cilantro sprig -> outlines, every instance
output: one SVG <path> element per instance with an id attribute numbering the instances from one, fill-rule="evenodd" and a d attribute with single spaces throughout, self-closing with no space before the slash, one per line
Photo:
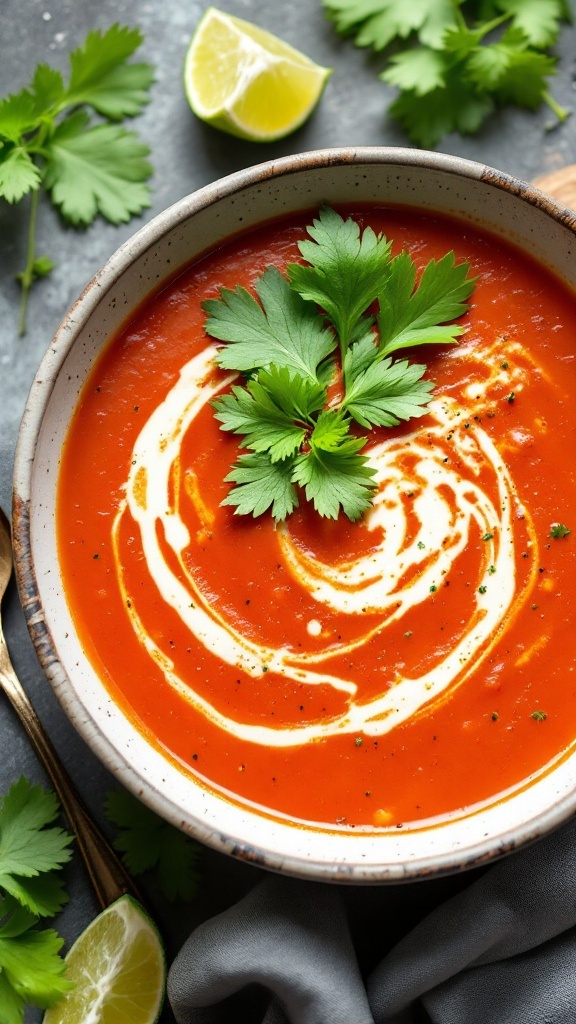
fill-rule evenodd
<path id="1" fill-rule="evenodd" d="M 36 255 L 35 234 L 38 201 L 41 190 L 46 191 L 66 222 L 78 227 L 87 227 L 99 214 L 114 224 L 124 223 L 150 205 L 150 191 L 146 182 L 153 170 L 147 159 L 149 151 L 135 132 L 126 130 L 119 122 L 140 112 L 147 101 L 154 71 L 148 63 L 128 62 L 144 39 L 138 30 L 115 24 L 104 32 L 97 30 L 89 32 L 83 45 L 70 53 L 70 75 L 66 84 L 61 73 L 45 64 L 38 64 L 30 85 L 0 101 L 0 198 L 15 204 L 31 193 L 30 218 L 26 267 L 17 276 L 22 288 L 20 334 L 25 333 L 27 300 L 33 282 L 51 273 L 54 264 L 46 254 Z M 100 122 L 94 123 L 93 114 L 99 115 Z"/>
<path id="2" fill-rule="evenodd" d="M 403 0 L 322 0 L 327 16 L 341 35 L 353 36 L 357 45 L 386 53 L 389 61 L 380 78 L 400 91 L 389 113 L 398 120 L 414 143 L 431 149 L 445 134 L 455 131 L 465 134 L 475 133 L 497 107 L 512 103 L 533 111 L 545 102 L 561 121 L 569 115 L 550 95 L 548 82 L 556 71 L 557 59 L 547 52 L 557 40 L 562 21 L 571 21 L 570 0 L 429 0 L 425 3 L 407 3 Z"/>
<path id="3" fill-rule="evenodd" d="M 120 852 L 128 870 L 133 876 L 152 875 L 156 884 L 169 902 L 180 900 L 190 902 L 196 894 L 199 881 L 198 864 L 200 856 L 200 847 L 196 842 L 162 819 L 125 790 L 113 790 L 106 795 L 105 812 L 107 817 L 119 830 L 113 845 Z"/>
<path id="4" fill-rule="evenodd" d="M 419 277 L 409 253 L 391 256 L 391 244 L 385 237 L 326 206 L 307 229 L 308 237 L 298 244 L 304 263 L 290 263 L 284 275 L 277 267 L 268 267 L 255 283 L 255 295 L 241 287 L 220 289 L 219 297 L 204 300 L 206 334 L 224 343 L 216 352 L 216 364 L 245 374 L 244 385 L 236 384 L 212 403 L 222 430 L 241 436 L 244 450 L 224 480 L 233 485 L 223 501 L 239 514 L 257 517 L 269 510 L 276 521 L 283 520 L 297 507 L 302 493 L 322 517 L 336 519 L 341 512 L 354 522 L 370 507 L 375 493 L 374 470 L 364 452 L 368 439 L 357 428 L 392 427 L 425 413 L 434 385 L 423 377 L 427 366 L 391 354 L 416 345 L 454 343 L 465 328 L 452 322 L 468 309 L 467 301 L 475 285 L 467 263 L 456 264 L 453 252 L 438 261 L 430 260 Z"/>
<path id="5" fill-rule="evenodd" d="M 45 1008 L 56 1002 L 73 986 L 64 976 L 65 964 L 59 953 L 63 942 L 54 929 L 39 928 L 39 918 L 54 916 L 67 900 L 59 873 L 60 869 L 71 857 L 70 844 L 73 836 L 52 823 L 58 815 L 58 804 L 54 793 L 21 777 L 10 789 L 0 805 L 0 1024 L 23 1024 L 25 1004 Z"/>

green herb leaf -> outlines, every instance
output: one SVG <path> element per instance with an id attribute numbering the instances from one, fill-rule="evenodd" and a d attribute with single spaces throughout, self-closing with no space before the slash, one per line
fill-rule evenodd
<path id="1" fill-rule="evenodd" d="M 423 415 L 430 400 L 433 386 L 432 382 L 422 380 L 427 366 L 418 364 L 412 364 L 405 360 L 393 361 L 389 358 L 385 358 L 371 364 L 366 370 L 355 376 L 347 387 L 343 406 L 358 423 L 367 428 L 374 426 L 392 427 L 398 425 L 400 421 Z"/>
<path id="2" fill-rule="evenodd" d="M 446 56 L 456 57 L 460 60 L 465 58 L 481 43 L 485 33 L 485 25 L 480 24 L 480 27 L 474 27 L 466 24 L 462 19 L 458 24 L 447 29 L 443 38 L 443 46 Z"/>
<path id="3" fill-rule="evenodd" d="M 547 86 L 547 78 L 555 72 L 556 59 L 528 49 L 528 41 L 519 29 L 510 28 L 504 34 L 501 40 L 493 44 L 479 47 L 471 54 L 467 66 L 467 76 L 481 90 L 493 93 L 496 99 L 501 103 L 511 102 L 534 110 L 540 105 Z"/>
<path id="4" fill-rule="evenodd" d="M 24 1000 L 17 994 L 4 973 L 0 973 L 0 1024 L 23 1024 L 25 1004 Z"/>
<path id="5" fill-rule="evenodd" d="M 562 20 L 571 21 L 571 8 L 567 0 L 468 0 L 417 0 L 412 4 L 401 0 L 323 0 L 328 16 L 342 35 L 354 34 L 356 45 L 389 51 L 389 63 L 379 77 L 400 90 L 399 96 L 389 107 L 390 115 L 400 121 L 413 143 L 431 148 L 445 135 L 455 131 L 465 134 L 475 133 L 498 104 L 511 103 L 533 110 L 545 101 L 561 121 L 568 115 L 549 95 L 547 81 L 555 72 L 556 59 L 544 51 L 556 42 Z M 414 35 L 420 44 L 414 48 Z"/>
<path id="6" fill-rule="evenodd" d="M 66 103 L 70 106 L 84 104 L 92 106 L 97 112 L 112 120 L 118 120 L 138 114 L 148 101 L 148 91 L 153 81 L 153 68 L 147 63 L 126 63 L 142 43 L 143 38 L 139 30 L 116 24 L 103 33 L 98 30 L 90 31 L 83 45 L 70 54 L 71 73 L 66 95 Z"/>
<path id="7" fill-rule="evenodd" d="M 463 332 L 463 328 L 455 325 L 439 326 L 462 316 L 469 307 L 465 301 L 472 293 L 476 279 L 468 277 L 469 263 L 455 264 L 454 252 L 449 252 L 440 261 L 430 260 L 424 269 L 417 287 L 415 289 L 416 268 L 408 254 L 403 252 L 391 262 L 390 271 L 384 289 L 379 296 L 380 311 L 377 318 L 380 334 L 380 351 L 387 354 L 402 348 L 423 344 L 453 343 Z"/>
<path id="8" fill-rule="evenodd" d="M 23 777 L 11 787 L 0 808 L 0 886 L 36 914 L 54 913 L 62 904 L 61 891 L 52 878 L 37 879 L 59 868 L 71 858 L 71 852 L 68 848 L 73 837 L 58 827 L 46 828 L 58 815 L 58 803 L 53 793 L 38 786 L 33 786 Z"/>
<path id="9" fill-rule="evenodd" d="M 259 371 L 257 378 L 258 382 L 278 408 L 282 408 L 285 414 L 292 419 L 307 423 L 313 422 L 313 414 L 323 408 L 327 400 L 327 392 L 325 387 L 312 379 L 294 374 L 289 368 L 272 365 L 267 369 Z"/>
<path id="10" fill-rule="evenodd" d="M 551 526 L 550 532 L 550 536 L 555 539 L 560 539 L 568 536 L 572 531 L 562 523 L 556 523 Z"/>
<path id="11" fill-rule="evenodd" d="M 431 91 L 422 96 L 413 91 L 403 91 L 390 106 L 389 111 L 402 125 L 412 142 L 426 148 L 433 148 L 442 137 L 453 132 L 458 132 L 463 135 L 475 134 L 494 109 L 494 102 L 490 96 L 481 93 L 463 77 L 461 68 L 456 67 L 446 73 L 443 87 Z"/>
<path id="12" fill-rule="evenodd" d="M 21 1024 L 26 1002 L 44 1009 L 54 1004 L 68 991 L 74 987 L 74 983 L 63 977 L 67 966 L 58 953 L 64 942 L 53 929 L 39 930 L 35 927 L 36 919 L 31 917 L 8 897 L 0 902 L 0 916 L 2 920 L 0 927 L 0 1023 Z"/>
<path id="13" fill-rule="evenodd" d="M 347 434 L 338 413 L 328 410 L 320 414 L 318 426 L 310 439 L 310 451 L 295 458 L 293 476 L 294 482 L 303 487 L 308 501 L 312 501 L 316 510 L 322 517 L 336 519 L 341 511 L 352 521 L 358 520 L 370 506 L 375 491 L 374 472 L 366 457 L 359 454 L 365 443 L 366 438 L 355 438 Z"/>
<path id="14" fill-rule="evenodd" d="M 407 252 L 390 261 L 390 243 L 367 228 L 361 234 L 359 225 L 324 207 L 299 249 L 310 265 L 289 264 L 289 282 L 276 267 L 270 267 L 255 284 L 257 298 L 243 288 L 221 289 L 220 298 L 204 301 L 207 333 L 229 344 L 218 350 L 215 361 L 221 366 L 252 374 L 243 386 L 237 384 L 212 402 L 222 429 L 242 436 L 241 446 L 252 451 L 241 456 L 225 479 L 234 485 L 222 504 L 234 506 L 236 513 L 258 516 L 270 509 L 275 520 L 282 520 L 298 506 L 298 487 L 322 517 L 335 518 L 341 513 L 356 521 L 370 505 L 375 494 L 374 470 L 361 452 L 369 439 L 351 434 L 352 419 L 366 428 L 399 426 L 400 421 L 423 415 L 432 393 L 432 383 L 423 379 L 426 366 L 389 357 L 394 350 L 421 344 L 454 342 L 464 328 L 444 323 L 461 316 L 474 286 L 466 263 L 456 265 L 453 253 L 427 263 L 416 286 L 416 267 Z M 375 317 L 366 311 L 375 300 L 379 308 Z M 340 363 L 331 355 L 339 342 Z"/>
<path id="15" fill-rule="evenodd" d="M 271 366 L 269 371 L 261 370 L 257 378 L 248 382 L 246 388 L 234 386 L 231 394 L 221 396 L 212 403 L 224 430 L 244 435 L 243 446 L 258 452 L 268 452 L 272 463 L 295 454 L 305 438 L 312 413 L 322 408 L 326 399 L 326 390 L 309 378 L 294 376 L 289 369 Z"/>
<path id="16" fill-rule="evenodd" d="M 124 222 L 150 205 L 149 190 L 144 183 L 153 171 L 145 159 L 149 150 L 140 143 L 136 135 L 110 125 L 90 126 L 86 106 L 114 122 L 139 113 L 147 99 L 153 76 L 150 64 L 126 63 L 143 40 L 139 31 L 115 24 L 104 33 L 96 30 L 89 33 L 83 45 L 71 53 L 71 75 L 67 86 L 59 71 L 41 62 L 36 68 L 30 86 L 0 101 L 0 197 L 14 204 L 31 192 L 28 258 L 24 270 L 16 275 L 22 286 L 20 333 L 25 333 L 27 299 L 33 281 L 46 275 L 50 261 L 35 254 L 35 227 L 39 188 L 46 187 L 64 218 L 76 226 L 86 226 L 100 213 L 114 224 Z"/>
<path id="17" fill-rule="evenodd" d="M 9 789 L 0 806 L 0 1024 L 22 1024 L 27 1003 L 44 1009 L 53 1004 L 73 986 L 64 976 L 65 962 L 58 954 L 63 942 L 55 931 L 38 929 L 38 916 L 52 916 L 60 910 L 66 900 L 58 870 L 71 856 L 69 845 L 73 837 L 58 827 L 48 827 L 58 814 L 58 804 L 54 794 L 40 786 L 34 786 L 23 777 Z"/>
<path id="18" fill-rule="evenodd" d="M 512 15 L 512 25 L 522 32 L 529 44 L 535 48 L 544 49 L 554 45 L 559 35 L 561 20 L 570 20 L 570 7 L 561 0 L 500 0 L 497 6 L 504 13 Z"/>
<path id="19" fill-rule="evenodd" d="M 272 462 L 268 453 L 249 453 L 241 456 L 224 481 L 235 484 L 221 504 L 233 506 L 236 514 L 250 515 L 257 517 L 270 509 L 273 517 L 276 521 L 283 521 L 298 505 L 298 496 L 292 480 L 293 468 L 293 459 L 286 459 Z"/>
<path id="20" fill-rule="evenodd" d="M 31 86 L 32 93 L 34 100 L 34 108 L 37 119 L 42 119 L 55 116 L 64 100 L 65 92 L 64 80 L 60 72 L 45 64 L 39 64 L 35 70 Z"/>
<path id="21" fill-rule="evenodd" d="M 28 907 L 34 915 L 42 917 L 54 917 L 68 901 L 60 871 L 55 870 L 35 876 L 23 878 L 13 875 L 7 880 L 4 876 L 0 876 L 0 884 L 22 905 Z"/>
<path id="22" fill-rule="evenodd" d="M 455 22 L 455 8 L 464 0 L 411 0 L 410 4 L 402 0 L 323 0 L 327 15 L 333 21 L 338 32 L 345 35 L 354 34 L 357 45 L 371 47 L 377 50 L 385 49 L 393 40 L 406 38 L 416 31 L 421 41 L 431 46 L 440 46 L 447 27 Z"/>
<path id="23" fill-rule="evenodd" d="M 294 454 L 299 448 L 306 434 L 306 428 L 296 424 L 271 401 L 256 380 L 248 382 L 247 389 L 236 387 L 232 389 L 233 394 L 222 396 L 213 403 L 216 409 L 216 418 L 222 422 L 222 429 L 245 435 L 243 442 L 244 446 L 257 452 L 268 452 L 272 463 Z"/>
<path id="24" fill-rule="evenodd" d="M 108 792 L 106 797 L 105 812 L 108 818 L 120 831 L 114 842 L 114 846 L 121 854 L 128 870 L 135 877 L 152 871 L 163 894 L 170 903 L 179 900 L 190 902 L 196 894 L 199 880 L 198 864 L 200 855 L 200 847 L 196 842 L 162 819 L 125 790 L 117 790 Z"/>
<path id="25" fill-rule="evenodd" d="M 275 364 L 318 381 L 318 367 L 335 348 L 335 339 L 316 310 L 291 289 L 286 279 L 276 267 L 270 266 L 258 280 L 255 287 L 260 303 L 245 288 L 221 289 L 220 298 L 207 300 L 202 304 L 209 317 L 204 327 L 208 334 L 228 344 L 217 352 L 216 361 L 222 368 L 246 371 L 265 367 Z"/>
<path id="26" fill-rule="evenodd" d="M 36 189 L 40 186 L 41 178 L 40 172 L 26 151 L 18 146 L 5 146 L 0 151 L 0 196 L 10 203 L 18 202 L 28 192 Z"/>
<path id="27" fill-rule="evenodd" d="M 0 136 L 16 144 L 20 143 L 24 135 L 36 128 L 38 119 L 35 101 L 33 95 L 27 88 L 18 93 L 9 95 L 0 102 Z"/>
<path id="28" fill-rule="evenodd" d="M 321 412 L 309 440 L 310 447 L 314 450 L 333 452 L 343 450 L 343 442 L 346 442 L 345 449 L 351 451 L 357 451 L 358 438 L 353 438 L 349 435 L 350 421 L 341 408 L 339 409 L 326 409 Z M 348 447 L 348 441 L 352 441 L 352 447 Z"/>
<path id="29" fill-rule="evenodd" d="M 291 286 L 304 298 L 321 306 L 332 323 L 343 347 L 347 347 L 362 315 L 375 300 L 386 276 L 390 255 L 390 243 L 382 236 L 377 236 L 369 226 L 361 232 L 358 223 L 351 218 L 345 220 L 332 208 L 323 208 L 319 216 L 307 230 L 312 240 L 299 242 L 300 253 L 310 266 L 293 263 L 286 267 Z"/>
<path id="30" fill-rule="evenodd" d="M 445 55 L 438 51 L 427 47 L 420 46 L 413 49 L 405 50 L 391 57 L 387 69 L 380 76 L 383 80 L 405 91 L 412 91 L 415 96 L 422 96 L 435 90 L 444 88 L 445 79 L 447 68 L 447 61 Z"/>
<path id="31" fill-rule="evenodd" d="M 150 190 L 144 183 L 152 169 L 146 159 L 149 149 L 139 141 L 136 134 L 114 125 L 101 125 L 87 129 L 88 117 L 81 111 L 72 115 L 58 126 L 54 132 L 46 164 L 45 185 L 65 218 L 76 225 L 89 225 L 99 212 L 114 224 L 124 223 L 150 205 Z"/>

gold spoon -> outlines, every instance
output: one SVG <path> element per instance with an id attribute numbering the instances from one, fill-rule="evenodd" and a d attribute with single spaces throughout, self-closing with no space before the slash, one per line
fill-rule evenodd
<path id="1" fill-rule="evenodd" d="M 124 894 L 130 894 L 142 904 L 142 898 L 119 858 L 90 816 L 58 756 L 13 668 L 2 629 L 1 601 L 6 591 L 13 567 L 10 525 L 0 506 L 0 684 L 19 717 L 37 754 L 45 769 L 57 794 L 69 824 L 74 833 L 100 906 L 104 909 Z"/>

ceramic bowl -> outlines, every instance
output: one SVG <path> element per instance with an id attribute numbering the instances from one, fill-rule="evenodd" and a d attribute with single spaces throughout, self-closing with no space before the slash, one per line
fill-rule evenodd
<path id="1" fill-rule="evenodd" d="M 514 791 L 429 827 L 352 833 L 304 828 L 265 816 L 198 785 L 154 749 L 114 703 L 83 653 L 66 602 L 59 573 L 54 514 L 59 455 L 80 389 L 103 345 L 150 293 L 197 257 L 233 234 L 280 215 L 329 203 L 388 202 L 448 213 L 513 242 L 550 268 L 572 287 L 576 284 L 576 241 L 573 215 L 530 186 L 480 164 L 439 154 L 393 148 L 327 150 L 288 157 L 233 174 L 185 198 L 148 223 L 112 256 L 66 315 L 38 371 L 23 418 L 16 456 L 13 512 L 18 582 L 29 628 L 41 665 L 67 714 L 89 746 L 119 780 L 167 820 L 212 847 L 277 871 L 330 881 L 381 882 L 423 877 L 483 863 L 547 833 L 576 811 L 576 754 L 571 754 Z"/>

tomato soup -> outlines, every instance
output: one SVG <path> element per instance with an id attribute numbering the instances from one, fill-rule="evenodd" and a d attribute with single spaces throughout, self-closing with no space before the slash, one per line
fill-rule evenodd
<path id="1" fill-rule="evenodd" d="M 511 792 L 569 750 L 576 734 L 575 556 L 576 510 L 574 387 L 575 297 L 550 274 L 512 247 L 463 223 L 410 210 L 384 207 L 343 211 L 392 239 L 395 253 L 407 248 L 420 268 L 452 249 L 478 279 L 458 344 L 415 349 L 410 357 L 426 363 L 435 391 L 425 415 L 393 429 L 373 431 L 367 451 L 379 485 L 373 506 L 359 521 L 321 519 L 306 502 L 280 525 L 270 515 L 240 516 L 222 502 L 231 486 L 224 480 L 237 456 L 237 438 L 220 430 L 210 402 L 238 378 L 214 365 L 215 341 L 205 334 L 202 301 L 238 284 L 250 290 L 267 266 L 296 261 L 310 213 L 248 232 L 205 257 L 149 301 L 104 351 L 83 390 L 64 449 L 58 496 L 59 551 L 66 594 L 86 654 L 115 700 L 148 739 L 204 785 L 271 814 L 322 827 L 387 829 L 453 814 Z"/>

